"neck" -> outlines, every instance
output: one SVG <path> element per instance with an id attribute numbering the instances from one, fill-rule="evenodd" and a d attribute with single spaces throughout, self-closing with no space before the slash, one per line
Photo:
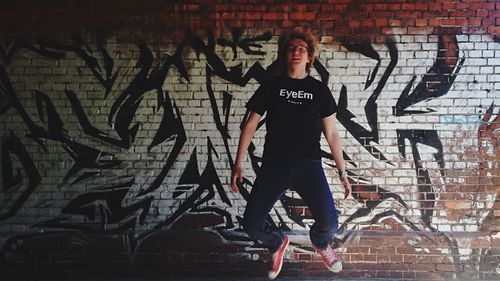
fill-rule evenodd
<path id="1" fill-rule="evenodd" d="M 289 68 L 287 71 L 287 76 L 294 79 L 302 79 L 306 77 L 307 77 L 308 73 L 304 70 L 306 69 L 300 69 Z"/>

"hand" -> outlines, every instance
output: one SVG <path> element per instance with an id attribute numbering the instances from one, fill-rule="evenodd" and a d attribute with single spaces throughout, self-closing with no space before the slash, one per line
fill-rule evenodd
<path id="1" fill-rule="evenodd" d="M 241 184 L 243 180 L 242 170 L 241 167 L 239 167 L 235 166 L 233 169 L 231 179 L 231 187 L 234 193 L 235 192 L 239 192 L 238 182 Z"/>
<path id="2" fill-rule="evenodd" d="M 348 199 L 347 198 L 350 194 L 351 193 L 351 189 L 350 184 L 346 175 L 345 172 L 343 174 L 339 175 L 340 180 L 344 188 L 344 199 Z"/>

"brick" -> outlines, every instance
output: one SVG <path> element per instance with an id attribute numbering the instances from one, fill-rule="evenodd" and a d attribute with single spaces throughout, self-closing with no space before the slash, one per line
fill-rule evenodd
<path id="1" fill-rule="evenodd" d="M 436 271 L 441 272 L 439 271 L 450 272 L 455 272 L 455 266 L 452 264 L 436 264 Z"/>
<path id="2" fill-rule="evenodd" d="M 414 250 L 416 249 L 404 247 L 399 247 L 397 248 L 396 249 L 396 253 L 399 254 L 404 254 L 406 258 L 407 255 L 405 254 L 414 254 L 418 253 Z"/>
<path id="3" fill-rule="evenodd" d="M 312 261 L 313 259 L 311 254 L 296 254 L 296 259 L 300 261 Z"/>
<path id="4" fill-rule="evenodd" d="M 433 29 L 434 28 L 430 27 L 426 26 L 428 27 L 408 27 L 408 34 L 420 34 L 424 35 L 432 33 Z"/>
<path id="5" fill-rule="evenodd" d="M 408 271 L 409 269 L 409 268 L 408 264 L 402 263 L 396 263 L 392 262 L 390 263 L 382 263 L 378 264 L 381 266 L 377 269 L 382 269 L 385 271 Z"/>
<path id="6" fill-rule="evenodd" d="M 484 256 L 474 249 L 499 249 L 500 240 L 489 232 L 498 230 L 499 204 L 490 202 L 498 190 L 495 169 L 486 171 L 497 151 L 490 144 L 493 134 L 480 138 L 486 133 L 477 120 L 486 110 L 485 100 L 495 101 L 499 78 L 498 44 L 492 37 L 500 33 L 498 29 L 500 4 L 493 2 L 421 2 L 375 1 L 358 6 L 347 0 L 328 3 L 274 4 L 270 1 L 243 1 L 221 5 L 203 0 L 195 3 L 173 5 L 167 19 L 181 26 L 189 26 L 207 42 L 205 31 L 213 20 L 216 24 L 215 37 L 231 38 L 231 28 L 241 27 L 244 35 L 240 39 L 258 36 L 264 31 L 271 31 L 274 37 L 268 42 L 260 42 L 266 55 L 246 54 L 239 45 L 234 61 L 231 48 L 217 45 L 213 55 L 224 63 L 220 68 L 242 65 L 243 75 L 255 61 L 266 67 L 275 60 L 277 40 L 284 28 L 305 26 L 324 36 L 320 60 L 330 74 L 330 87 L 337 100 L 342 84 L 348 88 L 348 108 L 356 116 L 352 121 L 369 130 L 363 107 L 379 81 L 365 91 L 364 84 L 378 62 L 357 53 L 346 51 L 341 42 L 371 46 L 382 59 L 377 79 L 382 76 L 390 59 L 385 41 L 389 35 L 397 42 L 398 62 L 378 100 L 378 123 L 380 142 L 371 146 L 381 150 L 393 165 L 372 157 L 353 137 L 352 129 L 340 126 L 345 150 L 357 166 L 348 163 L 350 171 L 357 174 L 353 179 L 364 183 L 360 186 L 375 184 L 401 196 L 410 208 L 403 208 L 395 201 L 385 201 L 372 210 L 367 207 L 389 193 L 356 192 L 363 200 L 351 199 L 337 203 L 342 222 L 358 209 L 367 213 L 346 227 L 363 234 L 351 236 L 343 246 L 346 270 L 339 277 L 414 279 L 420 278 L 435 280 L 451 279 L 457 268 L 463 280 L 484 278 L 498 262 L 495 256 Z M 138 185 L 150 184 L 158 174 L 172 149 L 174 139 L 167 140 L 149 152 L 147 148 L 161 122 L 163 111 L 153 112 L 157 105 L 156 95 L 147 93 L 134 120 L 143 122 L 132 149 L 105 148 L 124 163 L 124 169 L 100 169 L 100 175 L 57 192 L 57 187 L 73 162 L 55 140 L 46 141 L 49 153 L 41 153 L 41 147 L 26 136 L 27 130 L 22 118 L 13 110 L 3 111 L 0 132 L 7 132 L 13 127 L 22 140 L 43 176 L 42 184 L 28 199 L 22 209 L 1 229 L 7 232 L 26 231 L 33 222 L 51 219 L 72 200 L 118 176 L 135 174 Z M 90 138 L 83 133 L 63 91 L 69 89 L 76 92 L 92 124 L 112 135 L 117 134 L 106 122 L 109 107 L 131 82 L 138 70 L 135 66 L 140 52 L 125 35 L 118 41 L 110 37 L 107 46 L 119 74 L 110 96 L 105 100 L 102 87 L 82 60 L 72 52 L 67 51 L 65 59 L 53 60 L 30 50 L 19 50 L 5 69 L 28 115 L 39 123 L 35 102 L 31 94 L 34 89 L 49 94 L 68 134 L 87 143 Z M 154 205 L 145 225 L 137 225 L 137 231 L 153 230 L 159 220 L 173 214 L 181 202 L 188 200 L 192 190 L 173 200 L 171 196 L 195 146 L 198 150 L 199 173 L 206 165 L 206 143 L 209 136 L 219 155 L 212 159 L 225 190 L 231 174 L 223 140 L 216 128 L 206 89 L 205 65 L 208 57 L 202 53 L 198 59 L 192 47 L 186 47 L 182 55 L 190 80 L 181 81 L 176 70 L 170 71 L 163 86 L 179 108 L 188 139 L 162 186 L 154 195 Z M 392 107 L 415 74 L 414 90 L 435 62 L 439 35 L 458 39 L 460 50 L 467 58 L 452 87 L 445 95 L 417 103 L 407 110 L 436 110 L 429 114 L 392 115 Z M 247 245 L 251 243 L 238 229 L 230 239 L 244 240 L 245 246 L 218 247 L 212 241 L 205 244 L 216 249 L 217 253 L 196 252 L 191 255 L 164 252 L 136 255 L 145 262 L 163 260 L 180 267 L 193 273 L 196 263 L 209 273 L 229 261 L 243 261 L 237 266 L 255 274 L 255 267 L 245 267 L 251 259 L 262 270 L 262 262 L 269 260 L 268 251 Z M 442 178 L 434 156 L 435 148 L 426 144 L 428 139 L 418 141 L 417 149 L 439 193 L 435 203 L 432 194 L 418 192 L 413 151 L 406 140 L 406 158 L 400 155 L 395 130 L 408 129 L 436 130 L 443 147 L 446 167 Z M 246 101 L 260 84 L 253 79 L 244 88 L 216 75 L 213 79 L 217 105 L 222 116 L 222 90 L 231 92 L 233 96 L 229 119 L 229 151 L 235 153 Z M 233 207 L 221 202 L 217 195 L 203 206 L 217 208 L 229 212 L 229 217 L 222 220 L 213 213 L 203 213 L 204 220 L 191 219 L 190 213 L 177 220 L 177 227 L 223 229 L 227 219 L 232 218 L 236 229 L 247 201 L 238 194 L 228 193 Z M 299 276 L 329 276 L 319 255 L 294 247 L 287 259 L 286 271 Z M 460 246 L 466 245 L 457 259 L 472 261 L 466 265 L 450 263 L 449 243 L 430 231 L 415 232 L 407 226 L 422 220 L 422 211 L 433 210 L 432 220 L 436 229 L 449 231 Z M 286 210 L 277 205 L 277 210 L 293 231 L 304 231 L 304 227 L 288 221 L 287 211 L 304 217 L 310 215 L 305 206 L 293 206 Z M 176 40 L 182 41 L 188 33 L 159 20 L 151 13 L 152 25 L 160 26 L 162 34 L 176 34 Z M 175 45 L 160 43 L 157 50 L 150 46 L 155 58 L 153 65 L 162 65 L 167 54 L 173 55 Z M 336 201 L 341 197 L 336 175 L 327 175 Z M 39 251 L 39 260 L 56 261 L 65 255 L 58 252 L 46 253 Z M 384 217 L 371 224 L 370 217 L 390 210 L 403 217 Z M 261 129 L 254 141 L 261 156 L 265 133 Z M 69 264 L 73 261 L 92 260 L 92 256 L 87 253 L 67 259 Z M 149 32 L 146 20 L 133 29 L 140 29 L 140 39 Z M 251 182 L 256 178 L 247 156 L 245 162 Z M 12 154 L 15 169 L 22 166 Z M 119 223 L 106 225 L 107 229 L 119 228 Z M 98 62 L 102 64 L 99 51 L 93 50 Z M 89 48 L 94 49 L 95 43 L 90 35 Z M 476 113 L 476 124 L 467 118 Z M 93 223 L 80 216 L 83 225 Z M 309 241 L 306 233 L 298 241 Z M 469 273 L 477 268 L 483 270 L 476 274 Z M 7 53 L 10 42 L 3 42 Z M 207 265 L 212 259 L 220 264 Z M 212 68 L 220 62 L 210 61 Z M 92 145 L 101 148 L 100 144 L 91 141 Z M 95 261 L 107 261 L 103 256 Z M 473 261 L 484 261 L 481 266 Z"/>
<path id="7" fill-rule="evenodd" d="M 262 19 L 262 13 L 255 12 L 251 13 L 252 12 L 248 12 L 244 13 L 238 13 L 238 18 L 241 19 L 255 20 Z"/>
<path id="8" fill-rule="evenodd" d="M 263 15 L 263 19 L 266 20 L 287 20 L 289 17 L 288 13 L 264 13 Z"/>
<path id="9" fill-rule="evenodd" d="M 416 8 L 416 4 L 404 3 L 402 5 L 401 3 L 402 10 L 407 11 L 414 11 Z"/>
<path id="10" fill-rule="evenodd" d="M 321 261 L 317 262 L 309 262 L 304 264 L 304 270 L 321 270 L 325 269 L 325 266 L 323 262 Z"/>
<path id="11" fill-rule="evenodd" d="M 313 20 L 316 18 L 316 14 L 312 12 L 307 12 L 297 13 L 294 12 L 290 13 L 290 19 L 295 20 Z"/>
<path id="12" fill-rule="evenodd" d="M 377 255 L 375 254 L 364 254 L 363 257 L 363 261 L 366 262 L 373 262 L 377 261 Z"/>
<path id="13" fill-rule="evenodd" d="M 388 4 L 386 8 L 388 10 L 400 11 L 402 9 L 401 4 L 397 3 L 390 3 L 392 4 Z"/>

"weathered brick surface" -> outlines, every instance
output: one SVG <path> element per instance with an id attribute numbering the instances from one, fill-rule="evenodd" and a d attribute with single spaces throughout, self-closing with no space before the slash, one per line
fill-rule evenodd
<path id="1" fill-rule="evenodd" d="M 228 187 L 246 102 L 264 80 L 273 75 L 280 35 L 288 28 L 302 26 L 317 34 L 320 48 L 312 75 L 327 84 L 339 105 L 338 126 L 348 160 L 347 169 L 354 193 L 344 201 L 332 159 L 322 158 L 339 216 L 340 230 L 333 243 L 343 257 L 345 270 L 337 277 L 448 280 L 498 279 L 500 256 L 500 208 L 497 197 L 500 190 L 499 148 L 500 60 L 499 4 L 494 1 L 328 1 L 196 1 L 88 1 L 51 3 L 36 1 L 12 1 L 0 9 L 0 137 L 1 144 L 0 271 L 17 275 L 27 268 L 49 274 L 63 270 L 85 273 L 104 272 L 115 275 L 131 273 L 167 276 L 222 275 L 264 276 L 270 253 L 250 240 L 240 227 L 248 193 L 255 179 L 264 143 L 265 127 L 258 129 L 244 164 L 246 181 L 243 193 L 232 193 Z M 312 214 L 294 191 L 290 191 L 276 204 L 269 219 L 270 225 L 284 230 L 292 237 L 283 272 L 284 276 L 331 277 L 309 243 L 308 230 L 312 223 Z"/>

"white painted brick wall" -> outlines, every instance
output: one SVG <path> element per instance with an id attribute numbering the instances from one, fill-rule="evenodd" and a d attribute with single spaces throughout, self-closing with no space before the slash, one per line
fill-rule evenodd
<path id="1" fill-rule="evenodd" d="M 0 231 L 27 231 L 30 225 L 21 222 L 36 223 L 62 215 L 61 210 L 72 200 L 98 186 L 122 176 L 136 177 L 136 181 L 122 204 L 126 206 L 137 200 L 132 194 L 149 185 L 160 172 L 173 146 L 173 141 L 164 142 L 147 153 L 147 147 L 159 127 L 163 110 L 152 111 L 157 104 L 154 92 L 145 95 L 133 122 L 143 122 L 139 129 L 134 145 L 129 149 L 113 147 L 84 134 L 63 91 L 70 90 L 76 93 L 91 123 L 110 136 L 117 137 L 116 132 L 107 125 L 107 118 L 112 104 L 139 71 L 134 67 L 139 55 L 136 46 L 111 41 L 107 47 L 120 73 L 108 98 L 104 100 L 104 90 L 85 63 L 71 52 L 60 61 L 44 58 L 32 52 L 24 51 L 15 56 L 7 71 L 20 102 L 36 124 L 41 125 L 33 96 L 33 90 L 41 90 L 50 97 L 62 119 L 69 136 L 79 142 L 113 154 L 125 163 L 110 170 L 102 170 L 102 178 L 94 178 L 72 186 L 61 181 L 73 162 L 59 143 L 49 140 L 45 141 L 48 153 L 26 135 L 27 127 L 17 113 L 11 109 L 0 117 L 3 138 L 12 130 L 23 142 L 41 174 L 42 182 L 15 216 L 4 221 Z M 396 130 L 436 130 L 443 147 L 445 166 L 444 172 L 453 171 L 459 175 L 439 179 L 439 167 L 434 160 L 435 149 L 422 144 L 418 145 L 423 166 L 432 174 L 434 182 L 444 181 L 444 191 L 457 181 L 467 185 L 467 177 L 474 177 L 477 173 L 479 158 L 477 132 L 480 122 L 476 122 L 490 104 L 500 105 L 500 74 L 500 44 L 490 42 L 491 38 L 478 35 L 459 35 L 460 58 L 465 56 L 465 62 L 449 92 L 443 96 L 416 104 L 407 110 L 419 110 L 434 109 L 434 113 L 406 116 L 393 116 L 392 112 L 403 90 L 415 75 L 414 89 L 434 63 L 437 50 L 437 36 L 407 35 L 403 29 L 400 36 L 395 36 L 398 53 L 398 62 L 377 100 L 378 116 L 379 144 L 374 144 L 392 163 L 392 166 L 370 155 L 353 137 L 342 124 L 338 125 L 345 149 L 357 167 L 348 164 L 348 169 L 357 175 L 352 177 L 356 181 L 367 180 L 369 185 L 377 185 L 401 196 L 409 205 L 418 209 L 418 184 L 411 147 L 408 139 L 404 143 L 406 158 L 399 154 Z M 207 59 L 202 54 L 199 61 L 191 49 L 182 56 L 188 70 L 190 82 L 182 80 L 177 70 L 172 66 L 162 87 L 179 108 L 187 137 L 186 143 L 160 188 L 152 193 L 155 212 L 139 230 L 146 230 L 173 213 L 192 191 L 188 191 L 177 199 L 172 199 L 173 192 L 193 150 L 197 148 L 199 173 L 205 169 L 207 158 L 207 136 L 211 139 L 219 158 L 212 154 L 217 173 L 234 205 L 228 208 L 217 196 L 208 205 L 229 210 L 233 217 L 242 216 L 245 203 L 240 194 L 232 194 L 228 188 L 230 169 L 222 138 L 215 125 L 206 87 L 205 67 Z M 348 89 L 348 108 L 356 117 L 354 121 L 370 131 L 364 109 L 369 96 L 373 93 L 390 61 L 386 45 L 381 44 L 373 45 L 381 57 L 381 66 L 372 85 L 364 91 L 364 84 L 369 73 L 373 72 L 376 62 L 357 53 L 349 52 L 338 44 L 323 44 L 318 59 L 330 73 L 329 87 L 337 101 L 343 84 Z M 212 77 L 212 87 L 223 123 L 222 102 L 222 91 L 228 91 L 233 97 L 229 119 L 230 151 L 234 160 L 239 134 L 239 126 L 245 112 L 244 105 L 259 85 L 253 78 L 244 88 L 217 77 Z M 246 55 L 238 48 L 238 58 L 233 61 L 231 50 L 218 46 L 216 51 L 228 67 L 242 63 L 244 74 L 255 61 L 268 67 L 276 56 L 276 36 L 271 41 L 263 44 L 266 56 Z M 442 231 L 475 231 L 494 199 L 471 193 L 468 200 L 485 203 L 478 207 L 477 218 L 467 224 L 457 219 L 448 219 L 445 213 L 435 224 Z M 342 213 L 340 221 L 344 221 L 362 204 L 351 198 L 342 202 L 336 171 L 332 168 L 325 166 L 336 202 Z M 398 203 L 382 203 L 370 216 L 357 219 L 349 228 L 354 228 L 370 224 L 371 217 L 384 210 L 402 210 Z M 266 128 L 261 128 L 255 135 L 256 154 L 261 156 Z M 421 223 L 421 215 L 417 210 L 403 210 L 413 223 Z M 252 183 L 256 178 L 247 157 L 244 164 L 245 174 Z M 174 53 L 174 46 L 161 46 L 162 55 Z M 82 216 L 67 216 L 76 221 L 83 221 Z M 19 168 L 19 160 L 13 157 L 14 167 Z M 155 58 L 155 63 L 163 62 L 163 58 Z M 300 226 L 293 224 L 293 229 L 302 230 Z M 280 213 L 284 213 L 282 206 L 277 206 Z M 329 149 L 323 141 L 323 149 Z"/>

